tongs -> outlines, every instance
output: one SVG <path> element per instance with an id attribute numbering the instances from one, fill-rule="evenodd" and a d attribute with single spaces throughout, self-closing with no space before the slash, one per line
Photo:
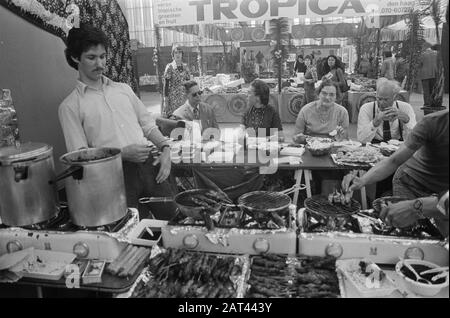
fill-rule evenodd
<path id="1" fill-rule="evenodd" d="M 433 282 L 440 278 L 442 278 L 446 277 L 449 273 L 449 267 L 447 266 L 445 267 L 439 267 L 424 271 L 419 274 L 421 275 L 435 273 L 439 273 L 431 278 L 431 279 Z"/>

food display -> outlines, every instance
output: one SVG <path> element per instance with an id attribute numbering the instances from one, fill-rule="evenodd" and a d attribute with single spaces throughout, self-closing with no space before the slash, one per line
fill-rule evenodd
<path id="1" fill-rule="evenodd" d="M 357 166 L 372 166 L 385 158 L 380 152 L 380 150 L 376 148 L 366 146 L 353 149 L 343 148 L 338 149 L 337 153 L 331 155 L 336 164 L 344 165 Z"/>
<path id="2" fill-rule="evenodd" d="M 363 297 L 381 297 L 390 295 L 396 288 L 394 283 L 376 264 L 369 260 L 365 259 L 347 259 L 345 260 L 338 260 L 336 263 L 338 269 L 350 283 L 350 284 L 354 286 Z"/>
<path id="3" fill-rule="evenodd" d="M 390 140 L 386 143 L 387 142 L 382 142 L 379 144 L 373 144 L 372 146 L 380 149 L 381 154 L 388 157 L 392 155 L 394 152 L 398 150 L 401 144 L 403 144 L 403 142 L 402 141 L 394 140 Z"/>
<path id="4" fill-rule="evenodd" d="M 151 259 L 149 264 L 149 268 L 151 275 L 150 279 L 146 282 L 142 280 L 138 283 L 133 292 L 132 297 L 145 298 L 233 298 L 241 296 L 240 292 L 243 288 L 245 274 L 248 267 L 248 260 L 243 256 L 211 254 L 188 251 L 183 249 L 168 249 L 162 251 Z"/>
<path id="5" fill-rule="evenodd" d="M 247 283 L 249 286 L 245 298 L 267 298 L 271 297 L 294 298 L 335 298 L 340 296 L 339 283 L 336 273 L 335 258 L 331 257 L 313 257 L 305 256 L 289 257 L 285 255 L 273 254 L 268 254 L 251 257 L 250 277 Z"/>
<path id="6" fill-rule="evenodd" d="M 147 262 L 150 255 L 150 249 L 142 247 L 137 247 L 132 245 L 128 245 L 121 253 L 117 258 L 106 267 L 106 271 L 111 274 L 121 277 L 126 277 L 133 276 L 142 265 Z"/>
<path id="7" fill-rule="evenodd" d="M 352 80 L 351 81 L 350 88 L 352 91 L 367 92 L 372 92 L 376 91 L 376 79 L 374 79 L 363 77 L 358 77 L 354 76 L 348 79 Z"/>

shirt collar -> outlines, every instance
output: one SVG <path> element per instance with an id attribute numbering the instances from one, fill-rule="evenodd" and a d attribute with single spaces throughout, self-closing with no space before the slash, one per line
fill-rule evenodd
<path id="1" fill-rule="evenodd" d="M 188 106 L 189 106 L 192 111 L 194 110 L 194 106 L 192 106 L 189 102 L 189 100 L 186 101 L 186 102 Z M 199 110 L 200 106 L 200 103 L 199 103 L 196 108 L 197 109 Z"/>
<path id="2" fill-rule="evenodd" d="M 84 94 L 85 94 L 87 89 L 89 88 L 93 90 L 98 90 L 96 89 L 91 87 L 84 83 L 78 79 L 77 81 L 77 85 L 76 87 L 79 93 L 83 95 Z M 112 84 L 112 80 L 105 76 L 102 76 L 102 88 L 103 88 Z"/>

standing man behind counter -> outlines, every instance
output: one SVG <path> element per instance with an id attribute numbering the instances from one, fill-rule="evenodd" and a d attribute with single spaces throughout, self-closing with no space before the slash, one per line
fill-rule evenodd
<path id="1" fill-rule="evenodd" d="M 66 143 L 66 147 L 69 152 L 85 147 L 112 147 L 121 149 L 125 184 L 128 206 L 137 207 L 139 197 L 144 196 L 172 196 L 173 192 L 169 183 L 165 180 L 169 177 L 171 168 L 170 149 L 165 137 L 161 134 L 150 114 L 142 103 L 127 84 L 115 82 L 102 75 L 105 69 L 108 43 L 105 34 L 100 30 L 91 26 L 87 25 L 71 29 L 67 38 L 66 59 L 69 65 L 78 71 L 79 77 L 75 88 L 59 107 L 59 117 Z M 159 148 L 162 153 L 154 162 L 150 154 L 150 141 Z M 160 219 L 171 219 L 171 215 L 154 215 Z M 160 163 L 159 171 L 155 165 Z M 141 219 L 147 215 L 140 215 Z"/>

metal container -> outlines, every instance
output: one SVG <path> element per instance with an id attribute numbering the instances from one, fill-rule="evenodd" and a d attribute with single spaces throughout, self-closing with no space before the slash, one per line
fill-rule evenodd
<path id="1" fill-rule="evenodd" d="M 9 226 L 25 226 L 47 221 L 56 215 L 59 211 L 57 193 L 55 185 L 49 181 L 55 178 L 53 155 L 53 148 L 46 144 L 42 143 L 26 142 L 17 147 L 13 146 L 0 148 L 0 217 L 3 223 Z"/>
<path id="2" fill-rule="evenodd" d="M 71 152 L 61 156 L 60 161 L 69 168 L 58 176 L 57 181 L 66 178 L 66 189 L 69 211 L 73 223 L 80 226 L 93 227 L 109 224 L 118 221 L 126 215 L 127 209 L 123 170 L 122 167 L 121 150 L 114 148 L 90 148 Z"/>

